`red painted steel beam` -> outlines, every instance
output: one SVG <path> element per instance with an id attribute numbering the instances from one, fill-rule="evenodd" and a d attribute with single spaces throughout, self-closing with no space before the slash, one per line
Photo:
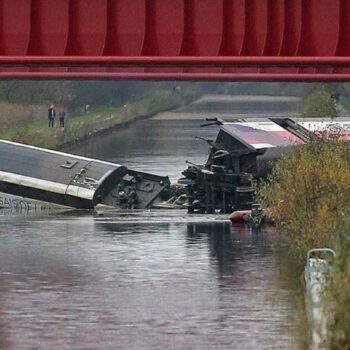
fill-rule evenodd
<path id="1" fill-rule="evenodd" d="M 302 21 L 302 0 L 295 0 L 291 1 L 289 0 L 285 0 L 285 12 L 284 16 L 285 20 L 284 27 L 284 34 L 281 52 L 280 55 L 285 56 L 296 56 L 299 49 L 301 35 Z"/>
<path id="2" fill-rule="evenodd" d="M 218 55 L 221 45 L 223 33 L 223 0 L 186 0 L 184 10 L 184 34 L 182 46 L 181 55 L 188 56 L 199 56 Z"/>
<path id="3" fill-rule="evenodd" d="M 184 0 L 154 0 L 146 2 L 146 35 L 143 48 L 143 55 L 160 56 L 176 56 L 180 54 L 184 32 Z"/>
<path id="4" fill-rule="evenodd" d="M 1 19 L 0 17 L 1 27 L 0 32 L 1 36 L 0 55 L 26 55 L 30 39 L 31 25 L 31 0 L 2 0 L 1 3 Z"/>
<path id="5" fill-rule="evenodd" d="M 69 7 L 69 0 L 32 0 L 31 5 L 31 25 L 30 40 L 27 55 L 42 55 L 47 56 L 51 55 L 53 56 L 64 55 L 68 39 L 69 23 L 68 13 Z"/>
<path id="6" fill-rule="evenodd" d="M 307 0 L 303 2 L 302 15 L 302 30 L 299 51 L 299 55 L 327 56 L 334 55 L 336 51 L 338 41 L 339 33 L 340 0 Z"/>
<path id="7" fill-rule="evenodd" d="M 165 73 L 153 72 L 149 73 L 139 72 L 88 72 L 84 71 L 78 72 L 19 72 L 0 72 L 0 79 L 13 79 L 52 80 L 57 80 L 59 79 L 70 80 L 155 80 L 190 81 L 263 81 L 308 82 L 312 81 L 335 82 L 343 82 L 350 81 L 350 73 L 288 73 L 284 74 L 280 73 Z"/>
<path id="8" fill-rule="evenodd" d="M 97 79 L 103 77 L 110 79 L 154 79 L 206 79 L 230 80 L 247 79 L 269 80 L 274 79 L 323 79 L 328 82 L 334 72 L 334 80 L 341 79 L 345 81 L 350 70 L 350 0 L 0 0 L 0 71 L 4 77 L 29 76 L 41 78 L 45 76 L 50 79 L 55 76 L 60 79 L 65 76 L 85 79 L 90 74 Z"/>
<path id="9" fill-rule="evenodd" d="M 144 42 L 146 30 L 146 7 L 145 0 L 111 0 L 108 2 L 107 13 L 107 34 L 104 51 L 104 55 L 115 55 L 138 56 L 141 54 Z"/>
<path id="10" fill-rule="evenodd" d="M 209 65 L 218 65 L 222 66 L 229 65 L 280 65 L 285 66 L 314 65 L 323 65 L 346 66 L 350 65 L 350 57 L 346 56 L 316 56 L 247 56 L 173 56 L 175 57 L 167 56 L 164 57 L 160 56 L 0 56 L 0 65 L 25 65 L 38 64 L 43 65 L 50 64 L 80 65 L 84 64 L 105 65 L 169 65 L 190 65 L 194 66 Z"/>
<path id="11" fill-rule="evenodd" d="M 65 55 L 88 55 L 95 56 L 102 55 L 105 45 L 107 33 L 107 0 L 74 0 L 69 2 L 69 34 Z"/>
<path id="12" fill-rule="evenodd" d="M 268 3 L 267 20 L 268 18 L 267 34 L 263 56 L 280 56 L 281 51 L 285 29 L 285 16 L 287 15 L 285 11 L 285 0 L 270 0 Z"/>
<path id="13" fill-rule="evenodd" d="M 227 56 L 236 56 L 240 55 L 242 50 L 245 34 L 245 14 L 246 0 L 239 0 L 233 1 L 229 0 L 225 0 L 223 4 L 223 35 L 222 39 L 220 55 Z"/>
<path id="14" fill-rule="evenodd" d="M 350 35 L 350 2 L 347 0 L 341 0 L 340 4 L 339 23 L 339 31 L 338 44 L 336 52 L 336 55 L 343 56 L 349 55 L 350 53 L 350 43 L 349 39 Z"/>
<path id="15" fill-rule="evenodd" d="M 245 19 L 245 36 L 242 50 L 241 55 L 250 56 L 259 56 L 263 54 L 266 44 L 268 28 L 268 0 L 246 0 Z"/>

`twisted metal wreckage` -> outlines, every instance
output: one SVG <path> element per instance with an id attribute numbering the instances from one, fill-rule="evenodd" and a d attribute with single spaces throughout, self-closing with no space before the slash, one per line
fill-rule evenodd
<path id="1" fill-rule="evenodd" d="M 287 118 L 237 120 L 228 122 L 217 119 L 211 119 L 202 126 L 218 125 L 220 129 L 215 140 L 203 140 L 209 144 L 209 155 L 205 164 L 197 165 L 192 163 L 181 173 L 185 176 L 175 184 L 171 185 L 168 177 L 151 174 L 129 169 L 122 165 L 7 141 L 0 140 L 0 207 L 27 210 L 31 208 L 50 204 L 81 209 L 94 209 L 97 205 L 123 209 L 170 208 L 186 208 L 189 213 L 229 213 L 239 210 L 244 214 L 244 210 L 254 209 L 254 196 L 257 180 L 266 177 L 272 162 L 277 159 L 293 145 L 301 145 L 317 137 L 320 131 L 337 128 L 341 130 L 341 138 L 350 139 L 350 120 L 326 120 L 304 119 L 300 120 Z"/>
<path id="2" fill-rule="evenodd" d="M 275 118 L 239 120 L 226 122 L 214 118 L 202 126 L 217 125 L 221 127 L 215 140 L 205 140 L 209 145 L 209 156 L 205 164 L 200 165 L 192 164 L 183 172 L 184 178 L 178 181 L 184 187 L 179 187 L 178 194 L 172 197 L 168 202 L 181 205 L 185 204 L 189 213 L 212 213 L 216 212 L 227 213 L 239 211 L 237 221 L 242 221 L 242 216 L 249 213 L 250 209 L 259 210 L 254 204 L 254 196 L 258 180 L 267 176 L 273 162 L 277 159 L 292 146 L 304 144 L 326 132 L 336 133 L 346 140 L 350 139 L 349 125 L 350 121 L 345 119 L 334 121 L 330 119 L 305 119 Z M 230 219 L 235 222 L 235 217 Z"/>

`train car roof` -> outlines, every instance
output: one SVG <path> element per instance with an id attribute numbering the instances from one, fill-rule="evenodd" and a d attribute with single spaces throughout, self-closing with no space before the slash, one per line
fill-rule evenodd
<path id="1" fill-rule="evenodd" d="M 117 164 L 60 152 L 12 142 L 3 140 L 0 140 L 0 172 L 15 174 L 40 180 L 55 182 L 66 185 L 70 184 L 79 172 L 86 172 L 91 180 L 90 184 L 85 185 L 90 188 L 93 183 L 97 184 L 102 181 L 105 176 L 121 166 Z M 84 187 L 84 183 L 79 185 Z"/>
<path id="2" fill-rule="evenodd" d="M 302 140 L 290 132 L 267 118 L 256 121 L 251 121 L 227 122 L 222 125 L 221 128 L 230 135 L 252 150 L 256 150 L 274 147 L 282 147 L 303 143 Z"/>

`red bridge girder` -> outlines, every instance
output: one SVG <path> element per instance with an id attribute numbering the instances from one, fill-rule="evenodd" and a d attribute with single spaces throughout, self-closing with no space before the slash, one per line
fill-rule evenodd
<path id="1" fill-rule="evenodd" d="M 333 81 L 350 81 L 350 0 L 0 0 L 0 79 L 128 79 L 237 80 Z"/>

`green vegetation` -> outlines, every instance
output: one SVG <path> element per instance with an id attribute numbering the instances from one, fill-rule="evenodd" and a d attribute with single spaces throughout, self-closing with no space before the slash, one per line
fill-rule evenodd
<path id="1" fill-rule="evenodd" d="M 34 145 L 53 149 L 58 148 L 62 145 L 101 131 L 131 121 L 135 118 L 142 115 L 152 115 L 161 111 L 174 108 L 187 102 L 197 94 L 193 93 L 184 94 L 172 91 L 158 91 L 149 96 L 145 97 L 137 101 L 130 102 L 118 107 L 101 107 L 93 108 L 88 114 L 68 116 L 65 128 L 59 128 L 56 120 L 56 127 L 49 130 L 45 108 L 44 112 L 45 116 L 41 116 L 41 119 L 33 118 L 26 121 L 21 120 L 16 124 L 17 126 L 5 130 L 0 134 L 0 138 Z"/>
<path id="2" fill-rule="evenodd" d="M 350 154 L 348 145 L 336 137 L 329 139 L 325 137 L 302 146 L 294 146 L 276 163 L 270 176 L 262 185 L 258 194 L 263 206 L 274 208 L 274 220 L 286 237 L 297 256 L 303 261 L 307 250 L 317 247 L 331 247 L 336 251 L 337 255 L 334 268 L 331 272 L 329 277 L 331 282 L 324 297 L 336 307 L 330 309 L 330 329 L 329 343 L 331 349 L 350 349 L 350 223 L 349 219 L 350 209 Z"/>
<path id="3" fill-rule="evenodd" d="M 335 118 L 339 116 L 339 111 L 337 108 L 335 103 L 331 97 L 331 94 L 324 86 L 314 91 L 311 95 L 309 95 L 306 99 L 304 103 L 303 110 L 303 117 L 322 117 Z"/>
<path id="4" fill-rule="evenodd" d="M 4 133 L 12 128 L 32 121 L 39 120 L 44 120 L 47 116 L 47 109 L 41 106 L 37 105 L 26 105 L 16 104 L 4 102 L 0 102 L 0 133 Z"/>
<path id="5" fill-rule="evenodd" d="M 180 106 L 200 96 L 202 88 L 200 84 L 187 84 L 174 82 L 90 81 L 15 81 L 0 81 L 0 138 L 51 148 L 60 148 L 61 146 L 117 126 L 123 125 L 142 115 L 150 115 Z M 55 129 L 48 129 L 47 109 L 50 104 L 55 104 L 57 113 L 64 108 L 67 112 L 66 128 L 58 128 L 58 116 Z M 88 115 L 84 112 L 86 104 L 90 106 Z"/>
<path id="6" fill-rule="evenodd" d="M 332 321 L 329 326 L 330 331 L 329 344 L 330 349 L 350 349 L 350 236 L 349 234 L 350 226 L 348 218 L 347 223 L 338 233 L 334 248 L 337 253 L 337 257 L 335 261 L 334 269 L 329 277 L 331 282 L 329 285 L 326 292 L 326 299 L 335 306 L 331 310 L 330 318 Z"/>
<path id="7" fill-rule="evenodd" d="M 0 101 L 12 104 L 23 105 L 32 105 L 59 104 L 61 105 L 73 100 L 75 95 L 71 83 L 64 81 L 30 81 L 10 80 L 8 81 L 0 81 Z"/>
<path id="8" fill-rule="evenodd" d="M 349 149 L 346 143 L 336 138 L 332 140 L 322 138 L 301 146 L 293 146 L 275 165 L 266 182 L 262 184 L 258 196 L 263 206 L 274 208 L 274 220 L 287 235 L 298 252 L 303 256 L 309 248 L 328 245 L 332 241 L 335 232 L 344 226 L 344 219 L 349 211 L 350 189 L 350 158 Z"/>

